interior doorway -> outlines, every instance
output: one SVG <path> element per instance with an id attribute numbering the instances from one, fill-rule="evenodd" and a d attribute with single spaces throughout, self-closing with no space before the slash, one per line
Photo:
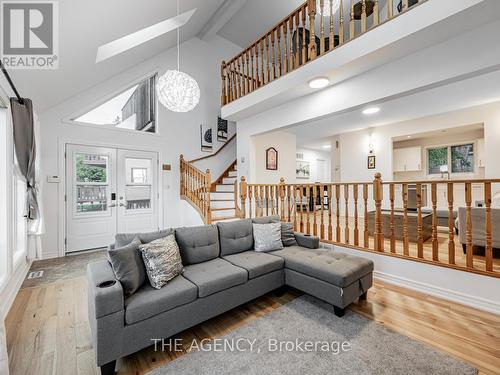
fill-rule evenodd
<path id="1" fill-rule="evenodd" d="M 65 249 L 66 253 L 104 247 L 113 242 L 116 232 L 138 232 L 158 230 L 159 215 L 158 198 L 158 154 L 154 152 L 70 144 L 66 144 L 66 234 Z"/>

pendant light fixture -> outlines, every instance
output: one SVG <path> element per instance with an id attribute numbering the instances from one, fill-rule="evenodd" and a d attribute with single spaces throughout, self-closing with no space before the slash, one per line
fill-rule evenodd
<path id="1" fill-rule="evenodd" d="M 197 81 L 185 73 L 180 71 L 180 26 L 177 30 L 177 70 L 167 70 L 167 72 L 158 79 L 157 88 L 158 99 L 166 108 L 174 112 L 188 112 L 194 109 L 199 102 L 200 96 L 200 91 Z M 177 15 L 179 15 L 179 0 L 177 0 Z"/>

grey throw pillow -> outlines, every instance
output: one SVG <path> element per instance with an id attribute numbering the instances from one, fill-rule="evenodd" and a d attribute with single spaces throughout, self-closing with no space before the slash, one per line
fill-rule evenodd
<path id="1" fill-rule="evenodd" d="M 135 238 L 130 244 L 122 247 L 108 250 L 108 259 L 111 265 L 116 278 L 122 285 L 125 295 L 129 296 L 136 292 L 146 280 L 146 272 L 139 247 L 141 244 L 139 238 Z"/>
<path id="2" fill-rule="evenodd" d="M 277 223 L 261 224 L 253 224 L 254 247 L 255 251 L 262 252 L 266 252 L 275 250 L 279 250 L 283 249 L 283 244 L 281 240 L 281 223 Z"/>
<path id="3" fill-rule="evenodd" d="M 281 241 L 282 239 L 283 246 L 287 247 L 292 246 L 298 246 L 298 245 L 294 232 L 293 223 L 288 222 L 285 222 L 281 223 Z"/>
<path id="4" fill-rule="evenodd" d="M 171 280 L 182 273 L 183 269 L 179 248 L 175 239 L 175 235 L 171 234 L 169 236 L 155 240 L 147 244 L 140 245 L 140 249 L 142 253 L 147 275 L 152 287 L 159 290 Z"/>
<path id="5" fill-rule="evenodd" d="M 120 233 L 116 234 L 115 239 L 115 247 L 121 247 L 129 244 L 137 237 L 141 242 L 141 243 L 145 244 L 157 239 L 162 238 L 174 233 L 174 229 L 168 228 L 170 229 L 164 229 L 159 231 L 139 233 Z"/>

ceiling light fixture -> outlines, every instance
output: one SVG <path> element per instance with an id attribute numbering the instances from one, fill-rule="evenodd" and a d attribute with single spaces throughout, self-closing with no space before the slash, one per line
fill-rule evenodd
<path id="1" fill-rule="evenodd" d="M 329 83 L 330 82 L 328 78 L 326 77 L 318 77 L 309 81 L 309 87 L 313 89 L 318 89 L 326 87 Z"/>
<path id="2" fill-rule="evenodd" d="M 339 10 L 340 6 L 340 0 L 324 0 L 322 8 L 320 0 L 317 0 L 316 3 L 317 13 L 323 16 L 324 17 L 329 17 L 330 15 L 330 9 L 331 7 L 331 12 L 332 16 L 334 14 Z"/>
<path id="3" fill-rule="evenodd" d="M 168 109 L 174 112 L 188 112 L 194 109 L 200 101 L 200 90 L 197 81 L 187 74 L 180 71 L 180 28 L 177 28 L 177 70 L 169 70 L 162 76 L 158 79 L 157 90 L 159 101 Z M 179 15 L 179 0 L 177 0 L 177 15 Z"/>
<path id="4" fill-rule="evenodd" d="M 367 108 L 361 112 L 365 115 L 370 115 L 378 113 L 380 110 L 380 108 L 376 107 L 369 107 L 371 108 Z"/>

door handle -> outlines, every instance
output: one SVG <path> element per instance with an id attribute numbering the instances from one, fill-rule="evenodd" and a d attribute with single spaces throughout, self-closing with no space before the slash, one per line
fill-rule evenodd
<path id="1" fill-rule="evenodd" d="M 125 204 L 121 203 L 119 203 L 120 208 L 121 207 L 125 207 Z"/>
<path id="2" fill-rule="evenodd" d="M 109 207 L 114 208 L 112 207 L 116 207 L 116 205 L 117 204 L 113 203 L 112 204 L 111 203 Z"/>

